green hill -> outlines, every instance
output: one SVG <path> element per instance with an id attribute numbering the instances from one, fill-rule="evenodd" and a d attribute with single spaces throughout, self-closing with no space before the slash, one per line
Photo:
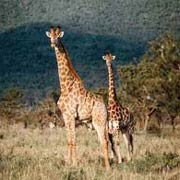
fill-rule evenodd
<path id="1" fill-rule="evenodd" d="M 41 96 L 50 89 L 57 89 L 59 85 L 57 70 L 54 52 L 50 47 L 48 39 L 44 34 L 51 24 L 60 24 L 66 33 L 63 38 L 63 42 L 67 48 L 72 60 L 74 66 L 84 81 L 86 86 L 90 87 L 107 86 L 107 76 L 106 67 L 101 57 L 105 51 L 112 51 L 117 57 L 116 64 L 124 64 L 130 62 L 135 57 L 139 57 L 145 50 L 148 41 L 167 31 L 170 31 L 179 37 L 180 29 L 180 2 L 177 0 L 171 2 L 168 0 L 133 0 L 116 0 L 112 1 L 108 0 L 101 1 L 97 0 L 79 0 L 75 1 L 71 0 L 50 0 L 52 1 L 44 0 L 7 0 L 4 2 L 0 1 L 0 53 L 1 57 L 0 64 L 0 93 L 7 88 L 16 86 L 25 89 L 33 96 Z"/>
<path id="2" fill-rule="evenodd" d="M 1 30 L 4 30 L 22 25 L 26 23 L 35 23 L 44 22 L 57 23 L 67 27 L 74 31 L 104 35 L 104 34 L 120 36 L 124 38 L 137 39 L 139 38 L 146 41 L 147 39 L 155 37 L 155 35 L 163 33 L 166 31 L 179 32 L 180 28 L 180 4 L 179 0 L 150 0 L 113 0 L 115 1 L 107 0 L 50 0 L 52 1 L 46 0 L 7 0 L 4 2 L 1 1 L 0 12 L 1 21 L 0 22 Z"/>
<path id="3" fill-rule="evenodd" d="M 0 52 L 1 56 L 0 67 L 0 78 L 1 90 L 11 87 L 17 86 L 26 89 L 30 89 L 40 91 L 47 91 L 49 87 L 56 88 L 59 86 L 59 82 L 57 73 L 57 69 L 54 50 L 50 48 L 50 43 L 48 38 L 46 37 L 45 32 L 50 25 L 48 24 L 34 24 L 20 27 L 0 34 Z M 106 65 L 101 57 L 106 50 L 112 50 L 118 57 L 118 61 L 115 63 L 120 63 L 120 60 L 128 60 L 142 52 L 135 44 L 124 41 L 119 38 L 111 36 L 102 36 L 79 33 L 71 33 L 67 30 L 62 40 L 70 55 L 74 66 L 88 87 L 104 86 L 107 79 Z"/>

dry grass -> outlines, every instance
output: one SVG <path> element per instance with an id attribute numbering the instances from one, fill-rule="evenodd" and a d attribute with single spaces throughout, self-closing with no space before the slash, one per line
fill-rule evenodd
<path id="1" fill-rule="evenodd" d="M 110 171 L 106 172 L 104 168 L 98 141 L 95 130 L 91 132 L 86 129 L 87 128 L 81 127 L 77 129 L 78 155 L 77 153 L 78 163 L 78 167 L 72 167 L 67 165 L 65 161 L 67 152 L 66 137 L 65 129 L 51 129 L 39 130 L 38 128 L 34 129 L 24 129 L 22 124 L 15 125 L 0 129 L 0 179 L 7 180 L 65 180 L 97 180 L 101 179 L 106 180 L 114 180 L 118 179 L 129 180 L 176 180 L 180 179 L 180 133 L 178 129 L 174 135 L 169 129 L 164 130 L 162 134 L 158 136 L 153 134 L 146 134 L 140 133 L 135 134 L 135 152 L 133 161 L 129 163 L 125 162 L 121 165 L 112 164 L 112 168 Z M 124 144 L 122 144 L 122 152 L 124 158 L 126 154 Z"/>

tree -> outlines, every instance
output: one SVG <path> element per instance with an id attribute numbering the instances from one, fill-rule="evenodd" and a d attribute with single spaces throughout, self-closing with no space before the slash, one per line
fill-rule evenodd
<path id="1" fill-rule="evenodd" d="M 23 94 L 21 90 L 17 88 L 11 88 L 7 90 L 6 91 L 3 96 L 0 100 L 0 119 L 2 124 L 2 121 L 6 121 L 9 124 L 13 124 L 19 117 L 20 119 L 21 113 L 21 109 L 23 108 L 22 97 L 23 99 Z"/>
<path id="2" fill-rule="evenodd" d="M 137 117 L 144 120 L 144 130 L 146 130 L 151 115 L 157 110 L 160 115 L 166 114 L 170 118 L 173 129 L 175 129 L 175 124 L 174 120 L 180 113 L 180 50 L 180 44 L 171 34 L 167 34 L 155 40 L 150 42 L 150 46 L 146 54 L 141 58 L 140 62 L 136 65 L 130 65 L 122 67 L 119 71 L 119 75 L 122 80 L 120 91 L 122 94 L 126 94 L 123 97 L 127 99 L 131 105 Z"/>

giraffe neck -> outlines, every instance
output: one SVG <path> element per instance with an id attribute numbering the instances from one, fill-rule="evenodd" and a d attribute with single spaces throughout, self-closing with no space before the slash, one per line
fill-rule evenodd
<path id="1" fill-rule="evenodd" d="M 112 64 L 110 64 L 106 67 L 108 67 L 109 81 L 109 97 L 108 102 L 111 103 L 118 101 L 117 100 L 117 98 L 115 88 L 114 77 L 113 73 Z"/>
<path id="2" fill-rule="evenodd" d="M 66 93 L 67 93 L 74 83 L 76 81 L 82 82 L 80 78 L 73 67 L 70 60 L 69 56 L 62 43 L 60 41 L 57 46 L 55 48 L 56 60 L 57 58 L 58 71 L 60 83 L 61 93 L 65 92 Z"/>

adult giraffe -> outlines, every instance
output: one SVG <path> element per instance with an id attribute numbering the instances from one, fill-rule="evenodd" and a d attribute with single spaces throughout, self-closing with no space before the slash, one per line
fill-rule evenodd
<path id="1" fill-rule="evenodd" d="M 46 35 L 50 38 L 51 46 L 55 51 L 57 61 L 59 78 L 60 82 L 60 86 L 61 94 L 57 104 L 60 110 L 65 123 L 66 131 L 67 129 L 68 151 L 68 159 L 71 164 L 76 165 L 76 149 L 75 120 L 77 119 L 83 121 L 83 120 L 88 121 L 86 120 L 92 121 L 93 125 L 97 132 L 102 148 L 104 156 L 106 169 L 110 168 L 108 157 L 108 152 L 107 129 L 107 112 L 106 107 L 102 98 L 93 94 L 86 90 L 80 78 L 76 72 L 72 65 L 68 54 L 65 48 L 59 38 L 63 37 L 64 33 L 60 27 L 51 27 L 49 31 L 46 32 Z"/>

